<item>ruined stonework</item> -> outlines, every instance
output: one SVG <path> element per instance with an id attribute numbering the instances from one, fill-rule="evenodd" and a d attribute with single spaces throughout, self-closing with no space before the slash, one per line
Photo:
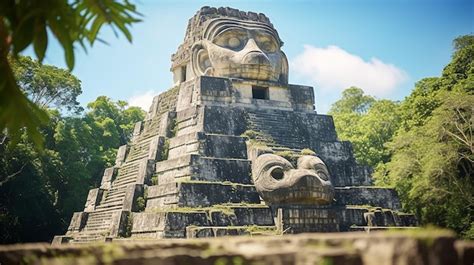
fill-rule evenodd
<path id="1" fill-rule="evenodd" d="M 413 215 L 400 212 L 401 206 L 396 192 L 392 189 L 371 186 L 371 170 L 356 163 L 350 142 L 338 141 L 332 117 L 315 112 L 313 87 L 288 84 L 288 62 L 281 48 L 283 44 L 273 26 L 265 15 L 228 8 L 203 7 L 190 19 L 184 41 L 172 58 L 172 68 L 175 84 L 171 89 L 155 97 L 145 120 L 136 124 L 131 142 L 119 148 L 115 165 L 105 170 L 101 186 L 90 191 L 83 212 L 74 213 L 66 235 L 55 237 L 54 243 L 100 241 L 123 237 L 132 239 L 153 238 L 185 238 L 251 234 L 274 234 L 312 232 L 331 232 L 392 227 L 417 226 Z"/>

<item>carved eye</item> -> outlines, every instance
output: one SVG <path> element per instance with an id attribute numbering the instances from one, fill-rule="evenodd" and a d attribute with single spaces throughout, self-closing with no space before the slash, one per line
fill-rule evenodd
<path id="1" fill-rule="evenodd" d="M 230 49 L 236 51 L 242 49 L 248 38 L 246 31 L 241 30 L 237 29 L 238 30 L 231 30 L 217 36 L 213 41 L 215 44 L 221 47 Z"/>
<path id="2" fill-rule="evenodd" d="M 275 168 L 271 169 L 270 174 L 274 179 L 279 180 L 283 179 L 284 177 L 284 172 L 282 168 L 280 167 L 273 167 Z"/>
<path id="3" fill-rule="evenodd" d="M 234 37 L 230 37 L 232 38 L 229 38 L 228 42 L 228 46 L 233 49 L 240 47 L 241 43 L 241 42 L 238 38 Z"/>
<path id="4" fill-rule="evenodd" d="M 318 170 L 317 173 L 320 178 L 326 181 L 330 180 L 329 179 L 329 178 L 326 172 L 322 170 Z"/>
<path id="5" fill-rule="evenodd" d="M 298 168 L 305 169 L 313 170 L 317 173 L 320 178 L 326 181 L 330 181 L 330 175 L 328 171 L 327 167 L 322 160 L 318 157 L 314 156 L 304 155 L 299 158 L 297 163 L 298 167 Z"/>
<path id="6" fill-rule="evenodd" d="M 278 49 L 278 45 L 275 39 L 275 38 L 268 34 L 263 33 L 265 34 L 257 34 L 256 39 L 256 41 L 261 50 L 267 53 L 272 53 L 277 51 Z"/>
<path id="7" fill-rule="evenodd" d="M 271 53 L 276 52 L 276 45 L 273 41 L 269 40 L 267 41 L 261 42 L 260 41 L 259 46 L 264 52 Z"/>

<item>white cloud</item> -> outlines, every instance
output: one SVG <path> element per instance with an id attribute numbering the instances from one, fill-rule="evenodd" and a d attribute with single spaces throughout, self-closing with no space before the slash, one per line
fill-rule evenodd
<path id="1" fill-rule="evenodd" d="M 141 94 L 135 95 L 129 98 L 128 100 L 129 106 L 137 106 L 148 112 L 149 109 L 152 103 L 154 96 L 158 95 L 160 93 L 157 91 L 153 90 L 149 90 Z"/>
<path id="2" fill-rule="evenodd" d="M 329 46 L 326 48 L 321 48 L 308 45 L 304 45 L 304 51 L 291 61 L 291 73 L 315 83 L 316 87 L 327 93 L 338 92 L 351 86 L 356 86 L 362 88 L 366 93 L 377 96 L 387 96 L 400 84 L 404 82 L 407 78 L 407 74 L 401 69 L 392 64 L 385 63 L 377 58 L 371 58 L 370 61 L 364 61 L 360 56 L 352 54 L 337 46 Z"/>

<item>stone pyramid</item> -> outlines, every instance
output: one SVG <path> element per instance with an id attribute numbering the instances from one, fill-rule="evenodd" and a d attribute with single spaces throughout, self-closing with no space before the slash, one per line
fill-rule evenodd
<path id="1" fill-rule="evenodd" d="M 369 168 L 357 164 L 354 158 L 351 143 L 338 140 L 332 117 L 315 112 L 314 92 L 312 87 L 288 84 L 288 63 L 285 55 L 281 50 L 283 43 L 266 15 L 229 8 L 202 7 L 189 21 L 184 41 L 172 58 L 172 70 L 175 84 L 171 89 L 155 97 L 145 120 L 136 124 L 131 142 L 118 149 L 115 165 L 105 170 L 100 188 L 90 190 L 83 211 L 74 213 L 66 235 L 54 237 L 53 244 L 119 240 L 137 240 L 147 238 L 187 238 L 231 235 L 276 234 L 310 232 L 330 232 L 415 226 L 417 221 L 413 215 L 400 212 L 401 205 L 395 190 L 372 186 Z"/>

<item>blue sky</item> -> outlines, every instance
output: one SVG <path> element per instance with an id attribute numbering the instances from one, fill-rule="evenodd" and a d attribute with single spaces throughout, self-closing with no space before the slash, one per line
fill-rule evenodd
<path id="1" fill-rule="evenodd" d="M 72 72 L 82 81 L 83 93 L 78 100 L 84 105 L 103 94 L 114 99 L 129 100 L 132 104 L 146 106 L 153 96 L 168 89 L 172 84 L 172 76 L 170 72 L 170 57 L 183 39 L 188 19 L 202 6 L 228 6 L 247 11 L 262 12 L 269 17 L 285 43 L 283 49 L 290 62 L 290 83 L 315 86 L 317 112 L 326 113 L 331 103 L 338 99 L 342 90 L 351 85 L 359 86 L 369 94 L 382 98 L 400 100 L 409 94 L 415 82 L 425 77 L 438 76 L 450 59 L 452 51 L 452 40 L 459 35 L 474 33 L 474 1 L 441 0 L 431 1 L 400 0 L 316 1 L 170 1 L 140 1 L 136 2 L 139 11 L 144 15 L 142 23 L 134 25 L 131 31 L 134 38 L 132 45 L 123 37 L 116 38 L 110 30 L 102 31 L 100 37 L 107 41 L 109 45 L 98 43 L 85 53 L 77 46 L 76 66 Z M 45 63 L 64 67 L 63 50 L 51 40 Z M 30 48 L 25 54 L 32 54 Z"/>

